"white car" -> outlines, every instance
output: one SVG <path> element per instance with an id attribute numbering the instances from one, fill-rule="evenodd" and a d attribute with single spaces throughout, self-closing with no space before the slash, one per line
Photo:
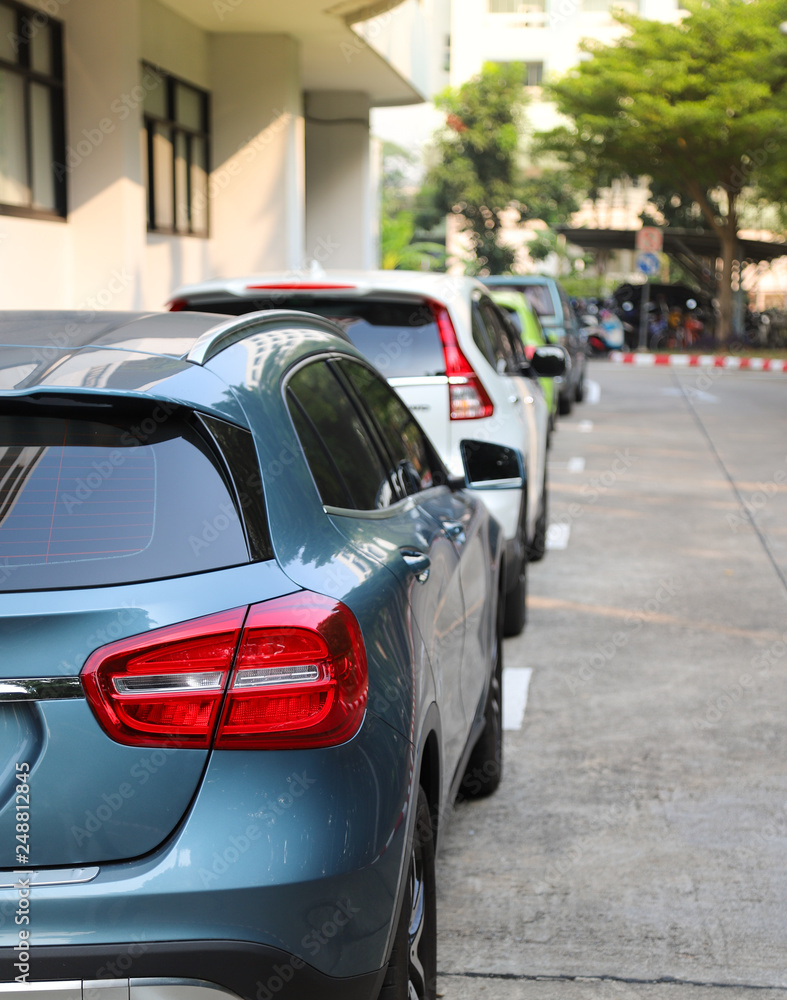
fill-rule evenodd
<path id="1" fill-rule="evenodd" d="M 503 528 L 506 540 L 506 590 L 504 629 L 509 636 L 521 632 L 526 620 L 526 563 L 544 555 L 547 522 L 546 447 L 549 414 L 537 376 L 561 376 L 565 365 L 563 352 L 553 347 L 539 348 L 531 363 L 526 359 L 521 342 L 490 297 L 487 289 L 476 279 L 424 272 L 390 271 L 328 272 L 316 278 L 281 274 L 211 280 L 178 289 L 168 305 L 171 310 L 207 311 L 234 315 L 273 308 L 300 309 L 333 319 L 395 388 L 426 430 L 452 474 L 461 474 L 460 439 L 475 439 L 503 444 L 523 452 L 526 484 L 523 490 L 484 489 L 484 501 Z"/>

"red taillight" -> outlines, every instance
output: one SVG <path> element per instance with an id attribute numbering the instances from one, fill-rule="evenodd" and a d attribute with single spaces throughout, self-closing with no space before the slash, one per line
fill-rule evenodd
<path id="1" fill-rule="evenodd" d="M 168 311 L 173 311 L 173 312 L 186 310 L 188 304 L 186 299 L 180 298 L 174 298 L 167 303 L 167 307 Z"/>
<path id="2" fill-rule="evenodd" d="M 250 608 L 216 741 L 216 748 L 283 748 L 327 746 L 344 742 L 357 732 L 365 712 L 368 682 L 365 648 L 357 621 L 346 606 L 317 594 L 299 593 Z"/>
<path id="3" fill-rule="evenodd" d="M 348 284 L 328 283 L 322 282 L 318 283 L 290 282 L 280 282 L 276 283 L 271 283 L 251 284 L 246 286 L 246 290 L 305 290 L 309 291 L 322 290 L 344 290 L 355 289 L 356 285 Z"/>
<path id="4" fill-rule="evenodd" d="M 166 745 L 207 748 L 210 744 L 247 609 L 245 607 L 127 638 L 96 650 L 89 658 L 82 671 L 82 680 L 89 701 L 102 726 L 113 739 L 127 745 L 154 746 Z"/>
<path id="5" fill-rule="evenodd" d="M 492 416 L 495 408 L 483 385 L 471 365 L 462 352 L 457 341 L 455 329 L 445 306 L 435 301 L 429 301 L 429 305 L 434 315 L 441 340 L 449 385 L 450 420 L 477 419 Z"/>
<path id="6" fill-rule="evenodd" d="M 368 680 L 365 650 L 358 622 L 344 604 L 310 592 L 300 593 L 128 638 L 95 651 L 84 666 L 82 677 L 87 696 L 101 725 L 114 740 L 127 745 L 239 749 L 318 747 L 343 743 L 358 731 L 366 708 Z"/>

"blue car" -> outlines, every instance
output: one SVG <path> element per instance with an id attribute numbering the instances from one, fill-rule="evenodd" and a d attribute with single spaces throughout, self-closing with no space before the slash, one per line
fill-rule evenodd
<path id="1" fill-rule="evenodd" d="M 331 322 L 303 313 L 279 311 L 233 318 L 195 313 L 5 313 L 0 316 L 0 941 L 2 993 L 35 983 L 38 1000 L 153 1000 L 431 998 L 436 994 L 435 850 L 454 797 L 488 795 L 501 779 L 501 590 L 505 577 L 503 536 L 471 488 L 522 488 L 522 455 L 496 444 L 463 442 L 464 477 L 451 476 L 399 397 Z"/>

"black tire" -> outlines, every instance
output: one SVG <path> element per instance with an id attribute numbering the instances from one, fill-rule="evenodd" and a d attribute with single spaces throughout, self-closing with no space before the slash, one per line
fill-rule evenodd
<path id="1" fill-rule="evenodd" d="M 542 495 L 542 500 L 538 517 L 535 526 L 533 540 L 530 547 L 529 558 L 531 562 L 535 562 L 540 561 L 544 557 L 546 550 L 546 540 L 548 525 L 548 487 L 545 473 Z"/>
<path id="2" fill-rule="evenodd" d="M 570 387 L 565 393 L 561 392 L 558 398 L 558 413 L 562 416 L 566 416 L 570 414 L 572 409 L 572 401 Z"/>
<path id="3" fill-rule="evenodd" d="M 435 856 L 432 820 L 427 798 L 423 788 L 418 786 L 415 827 L 409 861 L 408 882 L 385 979 L 378 1000 L 436 1000 L 437 951 Z"/>
<path id="4" fill-rule="evenodd" d="M 520 564 L 519 573 L 513 587 L 506 592 L 504 602 L 503 627 L 504 635 L 509 637 L 519 635 L 525 627 L 527 614 L 526 604 L 527 586 L 527 569 L 528 557 L 527 546 Z"/>
<path id="5" fill-rule="evenodd" d="M 458 796 L 459 800 L 484 798 L 496 791 L 500 783 L 502 775 L 502 643 L 498 625 L 498 636 L 496 642 L 494 671 L 491 680 L 484 711 L 485 727 L 473 750 L 465 770 Z"/>
<path id="6" fill-rule="evenodd" d="M 575 401 L 579 403 L 583 402 L 585 397 L 585 382 L 584 371 L 577 385 L 575 391 Z"/>

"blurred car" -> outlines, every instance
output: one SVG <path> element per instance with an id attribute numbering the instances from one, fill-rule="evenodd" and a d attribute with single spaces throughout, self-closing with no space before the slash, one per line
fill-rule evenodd
<path id="1" fill-rule="evenodd" d="M 524 294 L 513 290 L 491 289 L 491 298 L 507 315 L 524 344 L 526 356 L 531 359 L 536 349 L 549 344 L 539 320 Z M 558 410 L 558 400 L 559 388 L 563 381 L 562 377 L 555 378 L 540 378 L 539 380 L 547 404 L 550 417 L 549 427 L 550 433 L 554 428 Z M 571 364 L 567 356 L 567 367 Z M 550 440 L 548 435 L 548 446 Z"/>
<path id="2" fill-rule="evenodd" d="M 451 477 L 409 411 L 337 327 L 315 316 L 280 311 L 241 319 L 195 314 L 4 313 L 0 318 L 0 730 L 3 746 L 0 814 L 1 990 L 63 1000 L 233 1000 L 433 997 L 436 947 L 434 848 L 457 787 L 468 797 L 493 792 L 500 778 L 501 595 L 505 560 L 502 532 L 470 485 L 475 479 L 515 491 L 522 487 L 521 455 L 500 445 L 464 442 L 466 477 Z"/>
<path id="3" fill-rule="evenodd" d="M 485 277 L 481 279 L 489 288 L 515 290 L 523 293 L 535 311 L 550 342 L 558 344 L 565 348 L 570 358 L 571 366 L 559 390 L 558 410 L 562 416 L 570 413 L 574 402 L 582 402 L 585 393 L 586 349 L 581 327 L 570 301 L 559 281 L 552 277 L 541 275 L 497 275 Z"/>
<path id="4" fill-rule="evenodd" d="M 648 291 L 647 316 L 648 320 L 645 345 L 649 347 L 654 337 L 666 330 L 670 314 L 674 311 L 692 316 L 701 323 L 702 339 L 708 343 L 712 342 L 715 326 L 715 312 L 712 300 L 707 294 L 680 284 L 668 284 L 650 282 Z M 641 310 L 644 297 L 645 283 L 633 285 L 625 282 L 612 293 L 612 307 L 624 326 L 626 346 L 636 350 L 640 341 Z"/>
<path id="5" fill-rule="evenodd" d="M 433 273 L 398 271 L 362 272 L 330 272 L 318 278 L 268 274 L 234 279 L 218 279 L 177 289 L 168 307 L 174 310 L 218 311 L 239 315 L 249 311 L 282 307 L 307 310 L 338 322 L 358 349 L 382 372 L 418 418 L 452 474 L 461 473 L 460 441 L 465 437 L 501 443 L 521 451 L 525 457 L 526 487 L 520 494 L 491 487 L 481 495 L 503 528 L 506 541 L 505 634 L 519 634 L 526 622 L 526 573 L 528 560 L 544 556 L 547 524 L 546 444 L 549 416 L 543 394 L 532 374 L 560 375 L 564 368 L 563 356 L 549 348 L 540 348 L 529 363 L 520 342 L 482 284 L 473 279 Z"/>

